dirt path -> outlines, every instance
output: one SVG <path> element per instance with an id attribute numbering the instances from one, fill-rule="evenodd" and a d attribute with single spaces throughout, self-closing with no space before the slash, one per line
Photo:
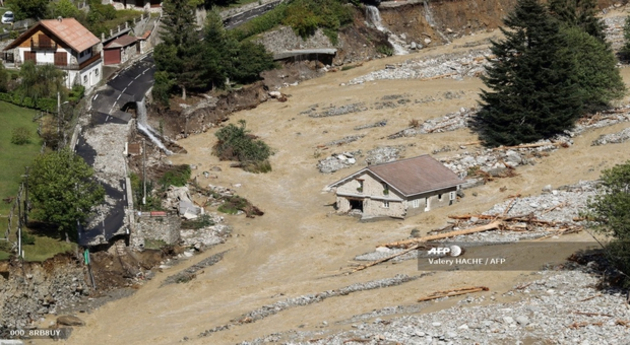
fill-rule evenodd
<path id="1" fill-rule="evenodd" d="M 281 91 L 292 95 L 285 104 L 271 100 L 255 109 L 234 114 L 231 123 L 244 119 L 253 133 L 260 136 L 277 151 L 271 159 L 273 173 L 257 175 L 229 168 L 229 162 L 219 162 L 209 151 L 215 139 L 212 131 L 180 141 L 189 154 L 170 158 L 174 163 L 200 164 L 197 175 L 214 165 L 221 167 L 218 179 L 207 180 L 198 175 L 200 183 L 227 186 L 239 183 L 243 185 L 236 190 L 266 212 L 263 217 L 248 219 L 241 216 L 228 217 L 237 235 L 226 244 L 192 259 L 189 263 L 165 270 L 131 297 L 108 304 L 85 317 L 86 326 L 75 330 L 68 344 L 108 343 L 113 344 L 174 344 L 188 336 L 190 344 L 231 344 L 304 325 L 304 329 L 314 329 L 326 321 L 331 323 L 382 307 L 413 303 L 416 298 L 432 291 L 467 285 L 487 285 L 494 291 L 505 292 L 520 280 L 534 279 L 519 272 L 443 272 L 395 287 L 359 292 L 304 307 L 294 308 L 254 323 L 236 327 L 198 340 L 197 335 L 205 330 L 225 324 L 251 310 L 286 298 L 338 288 L 359 282 L 392 277 L 397 274 L 418 275 L 414 260 L 395 265 L 386 264 L 349 276 L 331 276 L 358 254 L 372 250 L 375 244 L 407 237 L 414 226 L 426 231 L 445 224 L 447 214 L 485 211 L 511 193 L 536 194 L 547 184 L 558 186 L 597 178 L 601 170 L 627 160 L 629 143 L 591 147 L 590 143 L 601 134 L 616 132 L 630 125 L 625 123 L 588 132 L 575 139 L 575 145 L 552 154 L 535 165 L 518 168 L 519 177 L 501 180 L 476 188 L 477 198 L 471 195 L 472 190 L 457 204 L 404 220 L 358 223 L 354 218 L 332 215 L 334 195 L 320 192 L 326 185 L 354 171 L 349 168 L 326 176 L 316 170 L 315 146 L 350 135 L 367 134 L 363 139 L 340 147 L 338 151 L 368 150 L 379 145 L 407 145 L 406 157 L 427 153 L 446 145 L 456 146 L 476 140 L 476 136 L 466 130 L 391 140 L 377 139 L 402 129 L 413 119 L 424 120 L 476 105 L 477 94 L 482 85 L 479 79 L 422 81 L 414 80 L 381 81 L 349 86 L 339 84 L 388 64 L 419 57 L 419 54 L 370 62 L 349 71 L 333 73 Z M 445 100 L 421 104 L 410 103 L 394 109 L 374 110 L 334 117 L 314 118 L 298 114 L 316 103 L 340 105 L 361 102 L 372 104 L 384 95 L 406 94 L 412 100 L 431 96 Z M 222 261 L 186 284 L 173 284 L 160 288 L 161 280 L 209 256 L 230 248 Z M 354 132 L 353 127 L 388 118 L 388 126 Z M 454 51 L 451 45 L 420 53 L 430 55 Z M 443 94 L 449 91 L 464 91 L 460 98 L 446 100 Z M 623 69 L 624 80 L 630 80 L 630 70 Z M 586 235 L 577 235 L 575 240 L 589 240 Z M 472 41 L 484 38 L 476 35 L 465 40 Z M 563 258 L 568 253 L 562 253 L 550 260 Z M 449 301 L 434 308 L 448 306 Z M 441 155 L 453 155 L 457 152 L 448 152 Z"/>

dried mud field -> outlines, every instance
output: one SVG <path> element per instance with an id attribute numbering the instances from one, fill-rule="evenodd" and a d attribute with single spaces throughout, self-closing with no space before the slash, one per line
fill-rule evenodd
<path id="1" fill-rule="evenodd" d="M 340 275 L 340 268 L 347 267 L 355 256 L 372 251 L 377 244 L 407 238 L 412 229 L 417 228 L 424 233 L 445 225 L 450 214 L 480 213 L 505 200 L 509 194 L 537 195 L 545 185 L 558 186 L 597 179 L 601 171 L 628 159 L 629 142 L 596 146 L 590 144 L 602 135 L 619 132 L 630 126 L 628 122 L 587 130 L 573 138 L 574 144 L 536 160 L 534 165 L 518 166 L 515 177 L 500 179 L 466 191 L 466 196 L 453 205 L 406 219 L 362 223 L 351 217 L 334 215 L 334 195 L 323 191 L 324 187 L 364 166 L 364 158 L 359 157 L 355 166 L 324 175 L 317 170 L 317 162 L 333 153 L 371 150 L 380 146 L 404 146 L 403 157 L 435 152 L 448 145 L 455 151 L 437 153 L 435 157 L 446 157 L 476 149 L 477 136 L 467 128 L 391 139 L 385 138 L 408 127 L 412 119 L 421 122 L 477 106 L 478 94 L 483 85 L 479 78 L 468 76 L 463 78 L 378 80 L 350 84 L 351 80 L 405 61 L 482 50 L 493 32 L 461 39 L 448 46 L 428 49 L 416 54 L 368 62 L 351 70 L 336 72 L 280 90 L 289 96 L 288 102 L 268 101 L 254 109 L 233 114 L 228 123 L 246 120 L 248 128 L 276 150 L 271 159 L 273 172 L 256 175 L 231 167 L 210 154 L 216 129 L 178 141 L 189 154 L 168 157 L 175 164 L 193 164 L 199 167 L 193 171 L 201 185 L 231 186 L 266 213 L 261 217 L 227 216 L 234 229 L 233 237 L 224 244 L 193 258 L 188 262 L 165 270 L 130 297 L 107 304 L 85 317 L 86 326 L 75 329 L 67 344 L 233 344 L 292 330 L 334 333 L 351 330 L 353 317 L 387 307 L 408 306 L 399 310 L 398 315 L 423 315 L 451 307 L 466 296 L 420 306 L 415 301 L 430 292 L 483 284 L 490 289 L 474 296 L 495 296 L 492 303 L 518 301 L 520 294 L 504 294 L 514 287 L 541 278 L 525 271 L 467 271 L 426 273 L 419 271 L 415 260 L 392 264 L 387 263 L 350 275 Z M 188 283 L 163 285 L 161 280 L 224 250 L 223 259 Z M 308 110 L 349 106 L 359 107 L 357 111 L 335 116 L 310 117 Z M 558 251 L 545 258 L 548 262 L 562 262 L 571 252 Z M 357 140 L 338 146 L 321 146 L 349 136 L 360 136 Z M 213 179 L 204 178 L 202 172 L 213 166 L 222 168 Z M 593 242 L 585 232 L 568 236 L 573 241 Z M 354 128 L 387 120 L 387 125 L 358 130 Z M 291 308 L 282 309 L 283 301 L 306 295 L 311 297 L 290 301 Z M 630 69 L 621 69 L 625 81 L 630 83 Z M 278 303 L 276 310 L 259 310 L 263 306 Z"/>

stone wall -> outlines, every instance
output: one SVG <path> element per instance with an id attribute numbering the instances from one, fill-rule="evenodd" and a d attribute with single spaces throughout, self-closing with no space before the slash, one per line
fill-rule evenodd
<path id="1" fill-rule="evenodd" d="M 317 30 L 314 35 L 309 37 L 305 40 L 295 33 L 291 27 L 282 26 L 275 30 L 264 33 L 261 38 L 257 39 L 256 42 L 261 43 L 270 51 L 276 53 L 283 52 L 288 50 L 299 49 L 332 48 L 335 47 L 323 33 L 321 29 Z"/>
<path id="2" fill-rule="evenodd" d="M 449 192 L 456 192 L 457 186 L 452 188 L 446 189 L 416 196 L 410 199 L 406 203 L 407 211 L 407 215 L 410 216 L 425 212 L 426 207 L 428 201 L 429 207 L 429 211 L 436 208 L 447 206 L 451 204 Z M 414 200 L 418 200 L 418 207 L 414 207 Z"/>
<path id="3" fill-rule="evenodd" d="M 337 193 L 341 194 L 357 196 L 358 197 L 369 197 L 382 199 L 386 199 L 394 201 L 402 201 L 403 197 L 396 191 L 389 188 L 389 193 L 384 195 L 384 187 L 382 182 L 374 177 L 369 172 L 365 172 L 349 180 L 337 188 Z M 363 188 L 361 193 L 357 190 L 361 185 L 359 180 L 363 180 Z"/>
<path id="4" fill-rule="evenodd" d="M 403 218 L 406 216 L 406 212 L 404 204 L 402 201 L 388 201 L 388 207 L 384 206 L 385 200 L 373 199 L 366 199 L 364 202 L 363 218 L 378 217 L 386 217 Z"/>
<path id="5" fill-rule="evenodd" d="M 146 240 L 160 240 L 167 244 L 176 244 L 180 239 L 180 235 L 181 219 L 177 216 L 162 216 L 152 217 L 146 214 L 146 212 L 136 217 L 136 223 L 135 228 L 130 235 L 130 246 L 134 248 L 144 248 Z"/>

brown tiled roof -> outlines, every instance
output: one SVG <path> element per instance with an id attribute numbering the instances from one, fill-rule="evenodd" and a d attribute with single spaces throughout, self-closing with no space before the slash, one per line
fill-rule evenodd
<path id="1" fill-rule="evenodd" d="M 103 47 L 106 49 L 121 48 L 126 47 L 136 42 L 138 38 L 125 34 L 114 40 L 110 42 L 106 45 Z"/>
<path id="2" fill-rule="evenodd" d="M 440 162 L 428 155 L 424 155 L 416 157 L 392 162 L 369 166 L 366 168 L 387 183 L 402 193 L 407 196 L 453 187 L 462 183 L 458 176 Z"/>
<path id="3" fill-rule="evenodd" d="M 57 39 L 61 41 L 72 49 L 78 52 L 81 52 L 99 43 L 101 41 L 74 18 L 66 18 L 59 21 L 58 19 L 42 20 L 21 35 L 4 48 L 5 51 L 16 47 L 24 41 L 32 36 L 38 30 L 43 29 L 47 31 Z"/>
<path id="4" fill-rule="evenodd" d="M 38 23 L 49 30 L 62 41 L 76 51 L 81 52 L 99 43 L 101 41 L 74 18 L 65 18 L 61 20 L 55 19 L 47 20 L 43 20 Z"/>
<path id="5" fill-rule="evenodd" d="M 437 190 L 454 187 L 460 185 L 463 181 L 454 173 L 440 162 L 428 155 L 422 155 L 416 157 L 375 165 L 368 166 L 360 171 L 330 185 L 330 187 L 334 187 L 363 172 L 367 171 L 401 193 L 405 196 L 410 196 Z"/>

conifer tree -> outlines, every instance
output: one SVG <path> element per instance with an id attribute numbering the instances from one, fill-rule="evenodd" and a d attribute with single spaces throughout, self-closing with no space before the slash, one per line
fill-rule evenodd
<path id="1" fill-rule="evenodd" d="M 476 126 L 480 131 L 480 136 L 488 146 L 515 145 L 553 136 L 571 127 L 574 121 L 581 115 L 583 107 L 577 77 L 577 68 L 573 58 L 571 58 L 566 37 L 560 29 L 559 23 L 551 17 L 545 7 L 536 0 L 519 0 L 514 10 L 505 20 L 506 28 L 501 29 L 505 36 L 505 40 L 492 42 L 491 52 L 496 56 L 487 68 L 487 76 L 482 78 L 489 90 L 481 90 L 482 107 L 477 116 Z"/>
<path id="2" fill-rule="evenodd" d="M 604 31 L 606 27 L 602 20 L 596 17 L 597 9 L 597 2 L 594 0 L 549 0 L 549 9 L 551 14 L 558 19 L 571 27 L 578 27 L 590 35 L 605 43 L 605 36 Z"/>
<path id="3" fill-rule="evenodd" d="M 160 33 L 163 42 L 156 46 L 154 53 L 154 59 L 158 71 L 166 72 L 171 81 L 182 90 L 182 98 L 186 99 L 187 89 L 203 87 L 204 83 L 203 77 L 204 73 L 203 65 L 204 57 L 204 50 L 196 30 L 195 8 L 191 6 L 188 0 L 166 0 L 163 4 L 163 29 Z"/>

